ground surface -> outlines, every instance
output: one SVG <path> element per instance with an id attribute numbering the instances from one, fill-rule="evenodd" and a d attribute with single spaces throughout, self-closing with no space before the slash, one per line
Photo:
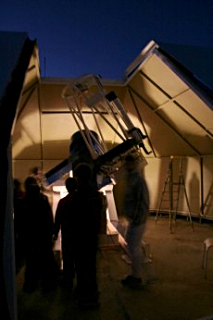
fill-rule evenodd
<path id="1" fill-rule="evenodd" d="M 128 319 L 135 320 L 182 320 L 213 319 L 213 248 L 210 252 L 207 279 L 204 279 L 204 273 L 201 267 L 203 247 L 203 241 L 209 237 L 213 237 L 213 224 L 194 222 L 194 232 L 183 218 L 177 220 L 172 229 L 173 233 L 170 232 L 168 217 L 159 218 L 156 225 L 155 217 L 151 216 L 148 222 L 144 240 L 150 245 L 150 249 L 153 259 L 153 264 L 147 265 L 147 269 L 143 271 L 144 283 L 147 279 L 147 270 L 151 274 L 156 274 L 158 281 L 154 284 L 146 284 L 142 290 L 133 290 L 122 286 L 120 280 L 129 272 L 129 266 L 122 258 L 123 252 L 121 248 L 102 250 L 98 253 L 98 277 L 100 293 L 100 306 L 99 310 L 81 311 L 75 305 L 73 295 L 66 292 L 59 284 L 52 292 L 45 294 L 38 290 L 31 294 L 27 294 L 22 291 L 23 273 L 23 268 L 17 277 L 17 296 L 19 320 L 56 320 L 77 319 L 124 320 Z"/>

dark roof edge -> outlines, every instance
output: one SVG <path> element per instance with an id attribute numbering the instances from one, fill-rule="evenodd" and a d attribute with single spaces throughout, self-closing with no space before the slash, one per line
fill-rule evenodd
<path id="1" fill-rule="evenodd" d="M 9 152 L 10 139 L 11 131 L 17 106 L 23 85 L 30 58 L 34 50 L 35 42 L 30 41 L 28 37 L 25 41 L 19 56 L 18 60 L 13 69 L 10 80 L 7 84 L 0 101 L 1 118 L 0 123 L 0 127 L 1 145 L 0 149 L 1 153 L 0 184 L 0 240 L 1 254 L 6 257 L 7 251 L 4 246 L 5 240 L 4 238 L 7 231 L 5 227 L 8 214 L 12 207 L 11 200 L 12 202 L 11 193 L 12 187 L 10 184 L 11 163 L 8 157 L 11 150 Z M 4 273 L 6 265 L 4 259 L 0 259 L 0 289 L 2 306 L 1 310 L 5 315 L 5 319 L 11 319 L 15 317 L 16 313 L 14 298 L 8 299 L 8 294 L 13 291 L 14 287 L 8 279 L 12 274 L 12 268 L 10 273 Z"/>
<path id="2" fill-rule="evenodd" d="M 1 136 L 4 136 L 4 140 L 7 140 L 7 144 L 9 142 L 10 134 L 15 115 L 16 109 L 20 96 L 24 82 L 27 69 L 29 65 L 30 59 L 33 53 L 34 49 L 36 45 L 36 40 L 31 40 L 27 37 L 24 43 L 17 62 L 11 74 L 11 77 L 0 100 L 0 104 L 2 123 L 0 133 L 1 131 Z"/>

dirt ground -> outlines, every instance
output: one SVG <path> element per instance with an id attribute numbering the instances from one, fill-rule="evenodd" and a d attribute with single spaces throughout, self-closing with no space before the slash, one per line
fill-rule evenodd
<path id="1" fill-rule="evenodd" d="M 113 247 L 98 251 L 98 278 L 100 294 L 100 308 L 96 310 L 81 311 L 76 307 L 73 294 L 65 292 L 59 284 L 51 293 L 45 294 L 39 289 L 30 295 L 22 291 L 24 268 L 21 269 L 16 280 L 17 290 L 18 320 L 56 320 L 77 319 L 124 320 L 128 319 L 135 320 L 208 320 L 213 319 L 213 248 L 209 253 L 207 279 L 204 278 L 204 272 L 202 268 L 203 241 L 209 237 L 213 237 L 213 224 L 194 221 L 194 231 L 184 218 L 179 218 L 173 223 L 172 234 L 170 230 L 168 216 L 159 218 L 156 225 L 154 215 L 149 217 L 144 239 L 148 246 L 152 259 L 152 263 L 145 264 L 143 275 L 144 287 L 140 290 L 134 290 L 122 286 L 120 280 L 128 274 L 130 266 L 122 259 L 123 251 L 122 247 Z M 147 284 L 148 274 L 157 278 L 156 283 Z"/>

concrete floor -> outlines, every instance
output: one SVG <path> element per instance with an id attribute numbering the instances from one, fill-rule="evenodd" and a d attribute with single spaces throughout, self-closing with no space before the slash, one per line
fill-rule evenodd
<path id="1" fill-rule="evenodd" d="M 201 267 L 203 247 L 203 241 L 209 237 L 213 237 L 213 224 L 194 221 L 194 231 L 187 223 L 185 218 L 178 218 L 173 227 L 173 233 L 170 232 L 168 216 L 159 218 L 156 225 L 154 216 L 150 216 L 144 239 L 149 244 L 153 260 L 148 269 L 155 272 L 158 278 L 156 284 L 146 284 L 143 290 L 135 290 L 121 286 L 120 280 L 129 272 L 129 265 L 122 259 L 123 251 L 121 247 L 102 250 L 98 252 L 98 277 L 100 293 L 100 310 L 81 311 L 75 306 L 73 295 L 67 293 L 59 286 L 52 292 L 44 294 L 39 290 L 31 294 L 24 293 L 21 288 L 23 283 L 23 268 L 17 276 L 17 297 L 19 320 L 60 320 L 73 319 L 128 320 L 182 320 L 213 319 L 213 250 L 210 252 L 207 279 L 204 279 L 204 273 Z M 144 282 L 147 278 L 147 273 L 143 271 Z"/>

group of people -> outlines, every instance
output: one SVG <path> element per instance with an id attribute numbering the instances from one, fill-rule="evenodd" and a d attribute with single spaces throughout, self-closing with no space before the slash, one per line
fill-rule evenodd
<path id="1" fill-rule="evenodd" d="M 47 197 L 42 191 L 35 176 L 30 175 L 25 181 L 25 193 L 21 201 L 19 212 L 21 212 L 19 233 L 22 239 L 22 243 L 24 247 L 25 263 L 26 267 L 25 274 L 24 290 L 28 292 L 34 291 L 40 281 L 43 290 L 50 290 L 55 283 L 59 274 L 59 270 L 54 257 L 53 249 L 54 243 L 58 237 L 59 231 L 61 228 L 62 244 L 63 272 L 63 282 L 69 290 L 73 287 L 73 280 L 76 275 L 77 283 L 75 294 L 81 307 L 98 304 L 98 289 L 96 275 L 96 256 L 98 245 L 98 235 L 101 231 L 103 224 L 101 220 L 103 216 L 103 209 L 106 205 L 102 193 L 98 191 L 93 181 L 94 181 L 91 168 L 86 164 L 79 164 L 74 171 L 74 178 L 69 177 L 65 182 L 68 194 L 59 201 L 54 220 L 52 210 Z M 14 206 L 15 217 L 17 217 L 17 207 Z"/>
<path id="2" fill-rule="evenodd" d="M 62 244 L 63 270 L 63 281 L 67 288 L 73 288 L 73 281 L 76 276 L 77 281 L 77 285 L 74 291 L 78 300 L 79 306 L 94 306 L 98 305 L 98 288 L 96 274 L 96 258 L 98 246 L 98 235 L 103 224 L 101 220 L 103 216 L 103 209 L 106 210 L 106 204 L 101 193 L 97 189 L 93 182 L 92 172 L 90 166 L 86 164 L 79 164 L 74 171 L 74 178 L 69 177 L 66 181 L 66 187 L 68 192 L 67 196 L 61 199 L 58 204 L 54 222 L 52 211 L 47 196 L 44 195 L 35 177 L 31 176 L 26 179 L 25 184 L 25 194 L 22 201 L 22 233 L 24 241 L 26 265 L 24 289 L 29 292 L 33 291 L 40 280 L 41 284 L 44 289 L 50 288 L 53 285 L 59 271 L 54 260 L 53 249 L 54 242 L 58 237 L 59 231 L 61 228 Z M 123 285 L 133 287 L 141 284 L 142 256 L 141 243 L 149 211 L 149 195 L 147 186 L 144 180 L 139 173 L 136 162 L 133 156 L 129 155 L 126 159 L 125 163 L 127 175 L 127 185 L 124 203 L 124 213 L 129 221 L 126 234 L 127 251 L 131 260 L 132 273 L 121 281 Z"/>

